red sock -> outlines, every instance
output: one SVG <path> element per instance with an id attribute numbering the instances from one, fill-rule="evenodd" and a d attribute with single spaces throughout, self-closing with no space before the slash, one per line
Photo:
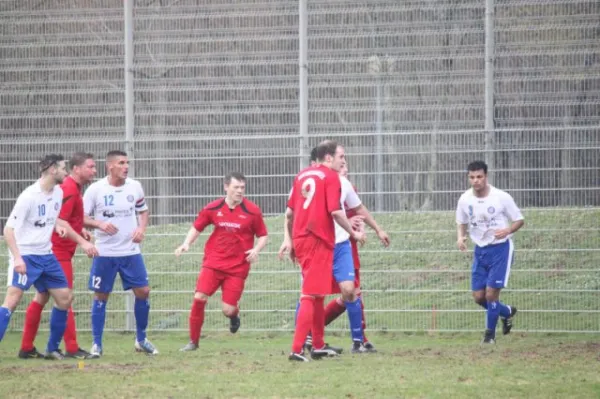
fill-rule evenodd
<path id="1" fill-rule="evenodd" d="M 25 351 L 29 351 L 33 350 L 34 346 L 34 341 L 40 324 L 41 316 L 43 309 L 42 305 L 32 300 L 26 311 L 24 326 L 23 331 L 21 349 Z"/>
<path id="2" fill-rule="evenodd" d="M 364 310 L 364 303 L 363 299 L 361 295 L 359 295 L 360 302 L 362 314 L 362 320 L 363 338 L 363 342 L 367 344 L 368 340 L 365 333 L 366 325 L 366 320 Z"/>
<path id="3" fill-rule="evenodd" d="M 346 308 L 344 303 L 340 298 L 336 298 L 328 303 L 325 309 L 325 325 L 328 325 L 336 319 L 345 312 Z"/>
<path id="4" fill-rule="evenodd" d="M 314 309 L 312 329 L 311 328 L 312 333 L 313 347 L 319 349 L 324 347 L 325 320 L 324 297 L 317 297 L 314 301 Z"/>
<path id="5" fill-rule="evenodd" d="M 189 322 L 190 341 L 198 345 L 204 320 L 206 301 L 194 299 L 190 313 Z"/>
<path id="6" fill-rule="evenodd" d="M 314 308 L 315 297 L 305 296 L 301 298 L 297 318 L 292 347 L 292 352 L 297 353 L 301 353 L 306 338 L 313 324 Z"/>
<path id="7" fill-rule="evenodd" d="M 71 306 L 68 311 L 67 323 L 64 335 L 65 348 L 67 352 L 73 353 L 78 351 L 79 347 L 76 337 L 76 327 L 74 315 L 73 311 Z"/>

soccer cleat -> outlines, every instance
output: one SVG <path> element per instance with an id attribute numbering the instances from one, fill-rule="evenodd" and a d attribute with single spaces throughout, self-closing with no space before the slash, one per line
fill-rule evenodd
<path id="1" fill-rule="evenodd" d="M 356 354 L 361 354 L 366 353 L 368 352 L 366 348 L 362 342 L 358 341 L 354 341 L 353 344 L 351 351 L 351 353 Z"/>
<path id="2" fill-rule="evenodd" d="M 145 341 L 140 342 L 136 341 L 135 344 L 135 350 L 138 352 L 143 352 L 147 354 L 148 355 L 156 355 L 159 353 L 158 351 L 151 342 L 147 339 L 143 340 Z"/>
<path id="3" fill-rule="evenodd" d="M 181 353 L 182 352 L 194 351 L 198 349 L 199 345 L 196 343 L 190 341 L 190 342 L 180 349 Z"/>
<path id="4" fill-rule="evenodd" d="M 97 359 L 101 357 L 103 353 L 102 347 L 94 343 L 90 351 L 90 356 L 89 354 L 88 359 Z"/>
<path id="5" fill-rule="evenodd" d="M 304 344 L 304 350 L 306 350 L 308 352 L 312 351 L 312 335 L 309 333 L 307 336 L 307 337 Z"/>
<path id="6" fill-rule="evenodd" d="M 91 355 L 91 353 L 81 348 L 77 348 L 79 349 L 75 352 L 66 352 L 65 355 L 66 358 L 83 359 L 88 359 Z"/>
<path id="7" fill-rule="evenodd" d="M 288 360 L 293 361 L 305 362 L 309 362 L 309 359 L 302 353 L 297 353 L 293 352 L 289 355 Z"/>
<path id="8" fill-rule="evenodd" d="M 241 321 L 238 315 L 234 317 L 230 318 L 230 332 L 232 333 L 236 333 L 239 329 L 241 325 Z"/>
<path id="9" fill-rule="evenodd" d="M 324 357 L 333 357 L 338 356 L 341 352 L 342 350 L 340 348 L 336 348 L 332 347 L 327 344 L 322 348 L 318 349 L 313 348 L 311 351 L 311 358 L 315 360 L 318 360 Z"/>
<path id="10" fill-rule="evenodd" d="M 483 345 L 489 345 L 487 344 L 493 345 L 496 343 L 495 338 L 494 331 L 490 330 L 486 330 L 484 336 L 484 337 L 481 343 Z"/>
<path id="11" fill-rule="evenodd" d="M 57 351 L 47 352 L 44 356 L 44 358 L 47 360 L 64 360 L 65 356 L 63 354 L 60 350 L 55 350 Z"/>
<path id="12" fill-rule="evenodd" d="M 24 351 L 23 349 L 19 350 L 18 357 L 21 359 L 43 358 L 45 357 L 42 353 L 38 352 L 36 348 L 34 346 L 33 349 L 29 351 Z"/>
<path id="13" fill-rule="evenodd" d="M 512 328 L 512 318 L 516 315 L 517 311 L 517 307 L 510 307 L 511 311 L 511 313 L 509 317 L 505 318 L 502 319 L 502 331 L 503 335 L 505 335 L 509 334 Z"/>
<path id="14" fill-rule="evenodd" d="M 373 344 L 370 342 L 365 342 L 364 344 L 364 348 L 366 349 L 368 353 L 377 353 L 377 351 Z"/>

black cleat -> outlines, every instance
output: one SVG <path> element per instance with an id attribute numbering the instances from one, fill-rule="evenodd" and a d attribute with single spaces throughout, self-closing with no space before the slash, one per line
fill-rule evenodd
<path id="1" fill-rule="evenodd" d="M 309 362 L 309 359 L 302 353 L 297 353 L 293 352 L 289 355 L 288 360 L 293 361 L 305 362 Z"/>
<path id="2" fill-rule="evenodd" d="M 368 353 L 377 353 L 377 351 L 373 344 L 370 342 L 365 342 L 364 344 L 364 348 L 366 349 Z"/>
<path id="3" fill-rule="evenodd" d="M 484 336 L 484 337 L 481 343 L 483 345 L 493 345 L 496 343 L 495 338 L 494 331 L 490 330 L 486 330 Z"/>
<path id="4" fill-rule="evenodd" d="M 47 360 L 64 360 L 65 356 L 63 354 L 60 350 L 55 350 L 57 351 L 47 352 L 44 356 L 44 358 Z"/>
<path id="5" fill-rule="evenodd" d="M 361 354 L 366 353 L 368 352 L 366 348 L 362 342 L 358 341 L 354 341 L 353 344 L 353 346 L 351 350 L 351 353 L 356 354 Z"/>
<path id="6" fill-rule="evenodd" d="M 29 351 L 19 350 L 18 357 L 21 359 L 27 359 L 44 358 L 44 356 L 42 353 L 38 352 L 36 348 L 34 346 L 33 349 Z"/>
<path id="7" fill-rule="evenodd" d="M 516 315 L 517 311 L 517 307 L 510 307 L 511 311 L 511 313 L 509 317 L 505 318 L 502 319 L 502 331 L 503 335 L 505 335 L 509 334 L 512 328 L 512 318 Z"/>
<path id="8" fill-rule="evenodd" d="M 91 356 L 90 352 L 87 351 L 81 348 L 77 348 L 79 349 L 75 352 L 69 352 L 67 351 L 64 356 L 64 357 L 68 358 L 81 359 L 87 359 Z"/>
<path id="9" fill-rule="evenodd" d="M 313 348 L 311 352 L 311 358 L 314 360 L 318 360 L 324 357 L 333 357 L 337 356 L 341 353 L 342 349 L 332 347 L 327 344 L 322 348 L 318 349 Z"/>
<path id="10" fill-rule="evenodd" d="M 241 321 L 238 315 L 234 317 L 230 318 L 230 332 L 232 333 L 236 333 L 239 329 L 241 325 Z"/>
<path id="11" fill-rule="evenodd" d="M 304 350 L 308 352 L 311 352 L 312 350 L 312 335 L 309 333 L 307 336 L 307 337 L 304 344 Z"/>

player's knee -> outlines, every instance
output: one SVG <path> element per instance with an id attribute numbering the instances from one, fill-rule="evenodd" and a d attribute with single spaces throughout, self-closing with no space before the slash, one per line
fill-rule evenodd
<path id="1" fill-rule="evenodd" d="M 345 281 L 341 283 L 340 284 L 340 289 L 342 297 L 345 301 L 354 302 L 356 299 L 356 295 L 354 283 L 353 281 Z"/>
<path id="2" fill-rule="evenodd" d="M 69 290 L 65 290 L 60 292 L 55 295 L 55 303 L 57 308 L 63 310 L 68 310 L 70 307 L 72 303 L 73 299 L 73 295 L 71 291 Z"/>
<path id="3" fill-rule="evenodd" d="M 96 292 L 95 295 L 95 300 L 100 301 L 106 302 L 107 301 L 109 297 L 109 293 Z"/>
<path id="4" fill-rule="evenodd" d="M 141 287 L 133 289 L 134 294 L 137 299 L 139 299 L 143 300 L 148 299 L 150 293 L 150 289 L 147 285 L 146 287 Z"/>
<path id="5" fill-rule="evenodd" d="M 8 287 L 5 299 L 2 306 L 8 309 L 12 312 L 16 309 L 23 295 L 23 291 L 15 287 Z"/>
<path id="6" fill-rule="evenodd" d="M 43 307 L 44 306 L 48 303 L 50 297 L 48 292 L 41 293 L 37 292 L 34 297 L 33 301 L 34 301 L 39 304 Z"/>
<path id="7" fill-rule="evenodd" d="M 474 302 L 480 305 L 486 302 L 485 292 L 483 291 L 475 291 L 471 294 L 473 295 Z"/>
<path id="8" fill-rule="evenodd" d="M 499 297 L 499 292 L 498 292 L 495 290 L 491 291 L 487 291 L 485 294 L 485 301 L 490 302 L 498 301 Z"/>
<path id="9" fill-rule="evenodd" d="M 201 292 L 195 292 L 194 296 L 194 300 L 203 301 L 208 301 L 209 297 L 209 296 Z"/>

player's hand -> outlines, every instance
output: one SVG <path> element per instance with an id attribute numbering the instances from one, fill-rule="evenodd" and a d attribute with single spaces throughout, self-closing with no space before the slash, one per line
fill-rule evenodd
<path id="1" fill-rule="evenodd" d="M 252 264 L 258 260 L 259 251 L 255 248 L 252 249 L 245 252 L 246 255 L 247 253 L 246 261 Z"/>
<path id="2" fill-rule="evenodd" d="M 495 231 L 494 236 L 497 239 L 501 239 L 505 238 L 511 234 L 511 232 L 510 228 L 506 228 L 502 229 Z"/>
<path id="3" fill-rule="evenodd" d="M 91 241 L 92 237 L 91 233 L 87 230 L 84 227 L 81 232 L 81 236 L 87 241 Z"/>
<path id="4" fill-rule="evenodd" d="M 460 237 L 457 241 L 457 245 L 459 249 L 461 252 L 465 252 L 467 250 L 466 241 L 467 237 Z"/>
<path id="5" fill-rule="evenodd" d="M 287 240 L 285 238 L 281 245 L 278 252 L 278 256 L 280 260 L 283 260 L 285 256 L 291 252 L 292 248 L 292 244 L 291 240 Z"/>
<path id="6" fill-rule="evenodd" d="M 67 233 L 67 229 L 61 226 L 56 225 L 55 230 L 59 237 L 64 238 L 66 237 Z"/>
<path id="7" fill-rule="evenodd" d="M 360 215 L 356 215 L 349 219 L 350 222 L 353 229 L 354 230 L 359 231 L 363 231 L 364 229 L 364 216 Z"/>
<path id="8" fill-rule="evenodd" d="M 89 242 L 85 242 L 85 244 L 82 244 L 81 247 L 82 249 L 86 254 L 89 258 L 92 258 L 99 255 L 97 248 L 92 244 Z"/>
<path id="9" fill-rule="evenodd" d="M 175 250 L 175 255 L 176 257 L 180 257 L 184 252 L 188 252 L 189 250 L 189 245 L 185 243 L 184 243 Z"/>
<path id="10" fill-rule="evenodd" d="M 385 231 L 381 230 L 377 232 L 377 235 L 383 245 L 383 246 L 387 248 L 390 244 L 390 240 L 388 235 Z"/>
<path id="11" fill-rule="evenodd" d="M 363 232 L 353 231 L 353 235 L 352 236 L 354 240 L 361 244 L 362 247 L 366 241 L 366 235 L 364 231 Z"/>
<path id="12" fill-rule="evenodd" d="M 135 229 L 132 235 L 132 239 L 134 243 L 141 243 L 145 237 L 145 230 L 139 227 Z"/>
<path id="13" fill-rule="evenodd" d="M 100 230 L 107 234 L 112 235 L 116 234 L 118 232 L 118 228 L 111 223 L 109 222 L 101 222 L 99 226 L 98 227 Z"/>
<path id="14" fill-rule="evenodd" d="M 26 265 L 22 257 L 17 257 L 19 258 L 15 258 L 13 263 L 14 269 L 15 272 L 22 275 L 26 274 Z"/>

